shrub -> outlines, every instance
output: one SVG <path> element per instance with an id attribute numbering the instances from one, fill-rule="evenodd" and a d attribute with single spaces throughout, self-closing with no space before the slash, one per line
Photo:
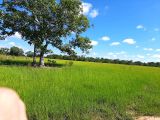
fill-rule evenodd
<path id="1" fill-rule="evenodd" d="M 73 61 L 66 61 L 65 65 L 68 66 L 72 66 L 73 65 Z"/>
<path id="2" fill-rule="evenodd" d="M 55 66 L 56 62 L 56 61 L 52 59 L 48 59 L 48 61 L 47 65 L 50 66 Z"/>

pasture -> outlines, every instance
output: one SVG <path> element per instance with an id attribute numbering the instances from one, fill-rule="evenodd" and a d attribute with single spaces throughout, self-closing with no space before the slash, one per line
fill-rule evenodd
<path id="1" fill-rule="evenodd" d="M 19 94 L 25 103 L 27 108 L 27 113 L 30 120 L 132 120 L 133 117 L 146 115 L 155 116 L 160 116 L 160 68 L 148 67 L 137 66 L 119 65 L 98 63 L 80 62 L 76 62 L 71 66 L 66 66 L 66 61 L 62 60 L 56 60 L 58 64 L 62 64 L 57 67 L 35 68 L 28 66 L 6 65 L 0 64 L 0 86 L 3 86 L 15 89 Z M 30 58 L 20 57 L 15 57 L 13 61 L 25 62 L 25 61 L 29 62 L 32 60 Z M 3 57 L 4 62 L 6 58 Z M 1 58 L 2 61 L 2 55 Z"/>

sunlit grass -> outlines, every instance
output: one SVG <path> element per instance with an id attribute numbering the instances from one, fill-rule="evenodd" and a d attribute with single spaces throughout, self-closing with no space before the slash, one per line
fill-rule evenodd
<path id="1" fill-rule="evenodd" d="M 78 62 L 74 62 L 74 65 L 70 67 L 50 68 L 35 68 L 24 66 L 0 66 L 0 86 L 4 86 L 12 88 L 16 90 L 24 101 L 26 103 L 29 120 L 71 120 L 113 120 L 127 120 L 131 119 L 131 117 L 139 115 L 151 115 L 160 116 L 160 68 L 146 67 L 132 66 L 122 65 L 106 64 L 98 63 Z M 65 64 L 66 61 L 60 60 L 55 60 L 60 64 Z M 23 57 L 17 58 L 16 56 L 15 60 L 27 60 Z"/>

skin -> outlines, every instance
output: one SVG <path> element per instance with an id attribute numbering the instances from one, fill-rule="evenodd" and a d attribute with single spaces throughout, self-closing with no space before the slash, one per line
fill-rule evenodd
<path id="1" fill-rule="evenodd" d="M 27 120 L 27 117 L 24 103 L 23 102 L 15 91 L 12 90 L 7 88 L 0 88 L 0 120 Z"/>
<path id="2" fill-rule="evenodd" d="M 160 118 L 156 117 L 144 116 L 145 117 L 141 117 L 135 120 L 160 120 Z"/>

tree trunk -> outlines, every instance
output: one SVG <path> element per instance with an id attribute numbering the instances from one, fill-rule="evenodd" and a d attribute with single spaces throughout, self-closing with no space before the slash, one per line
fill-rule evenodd
<path id="1" fill-rule="evenodd" d="M 41 48 L 40 57 L 39 65 L 40 67 L 44 67 L 45 66 L 44 61 L 44 55 L 47 49 L 47 47 L 49 43 L 50 42 L 46 42 L 46 44 Z"/>
<path id="2" fill-rule="evenodd" d="M 42 67 L 44 66 L 44 53 L 45 52 L 41 51 L 40 56 L 39 66 Z"/>
<path id="3" fill-rule="evenodd" d="M 36 66 L 36 45 L 34 43 L 34 50 L 33 59 L 32 66 Z"/>

